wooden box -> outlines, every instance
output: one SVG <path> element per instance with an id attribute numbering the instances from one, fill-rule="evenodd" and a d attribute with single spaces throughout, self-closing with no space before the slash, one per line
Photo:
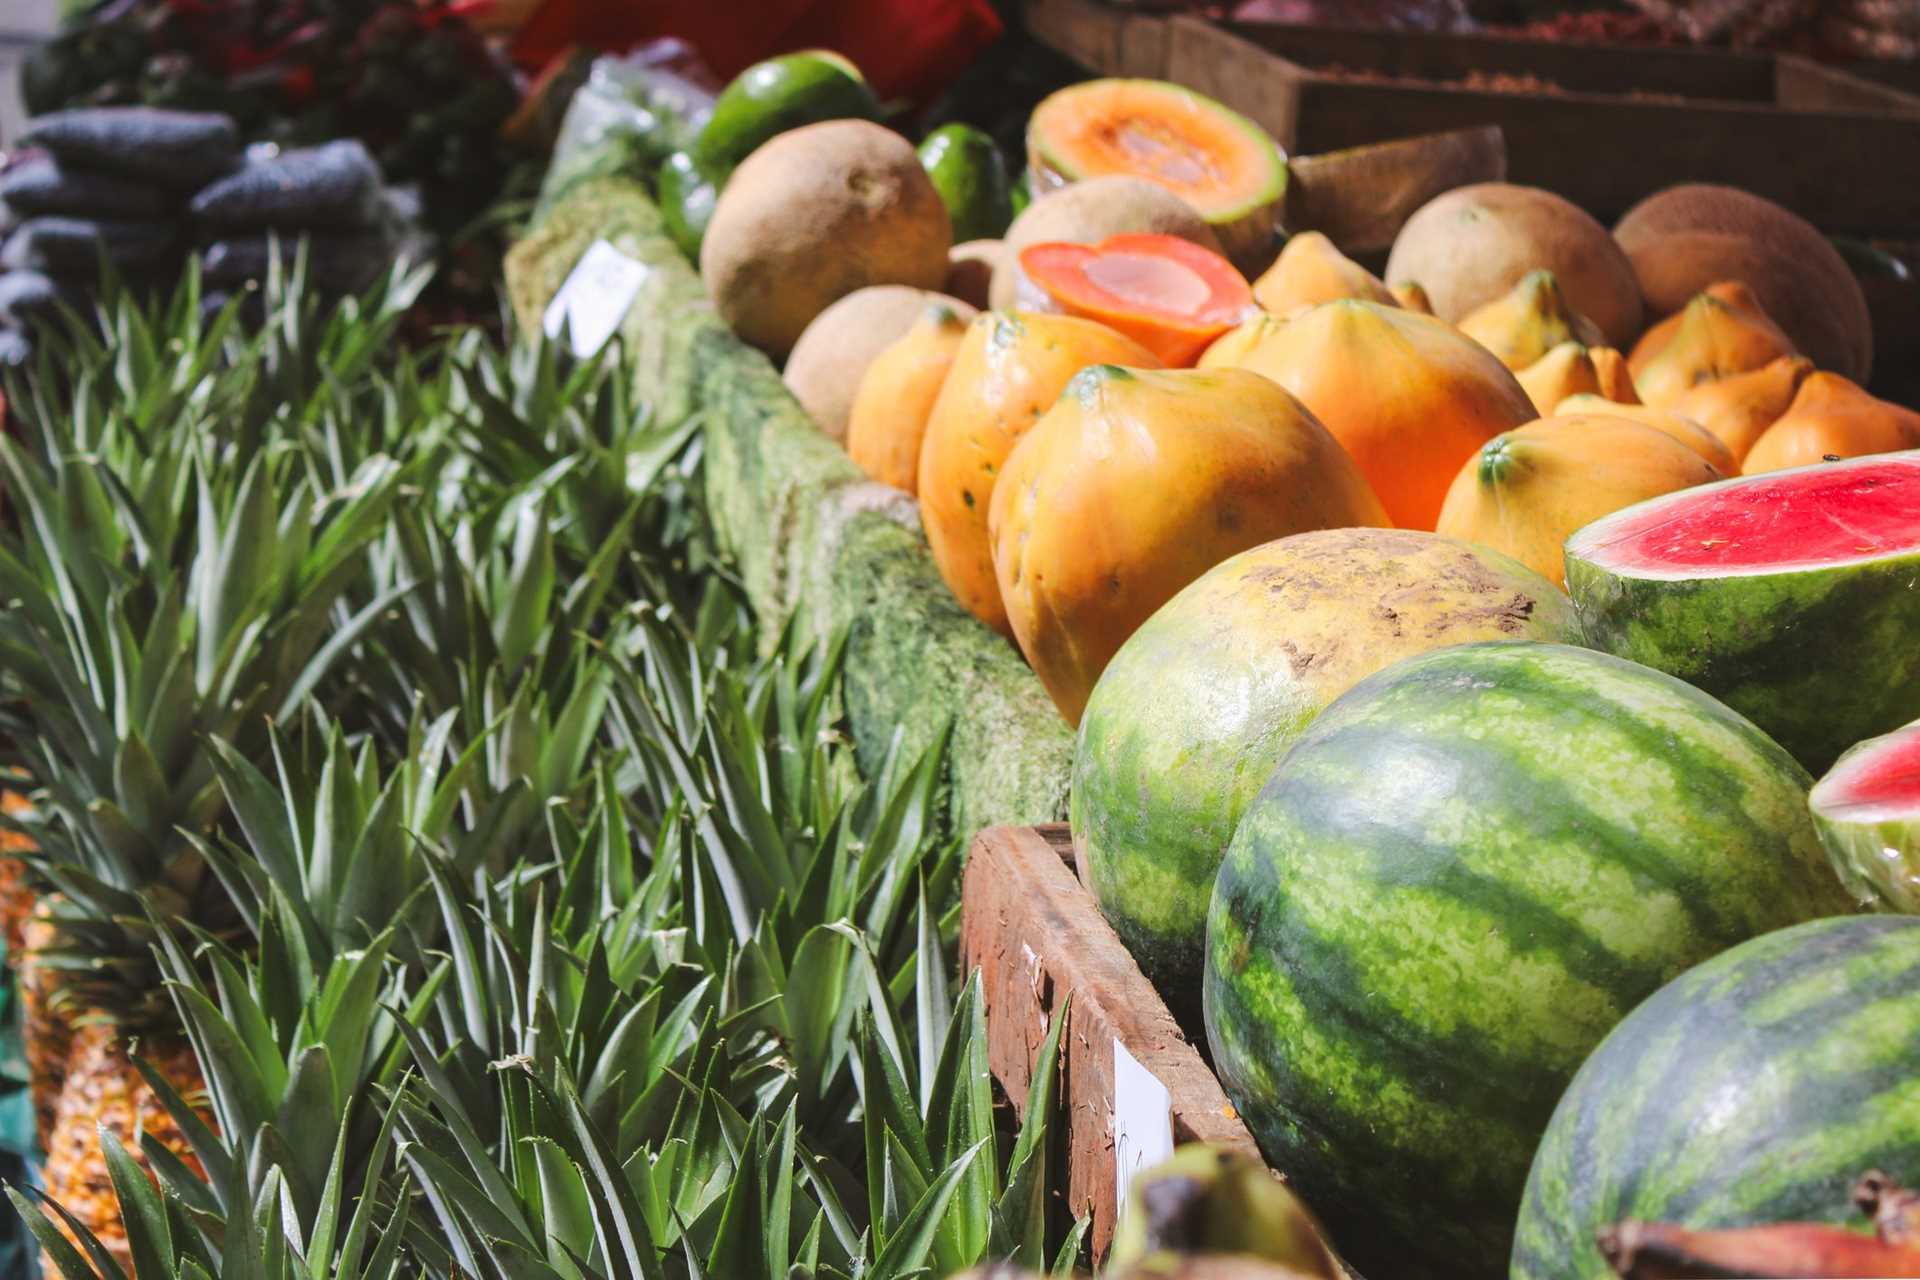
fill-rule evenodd
<path id="1" fill-rule="evenodd" d="M 1258 1156 L 1257 1148 L 1209 1068 L 1076 877 L 1067 826 L 988 828 L 975 838 L 963 878 L 961 971 L 980 970 L 985 997 L 991 1070 L 1016 1108 L 1025 1109 L 1034 1061 L 1054 1019 L 1071 994 L 1061 1045 L 1064 1114 L 1067 1118 L 1069 1210 L 1076 1216 L 1091 1213 L 1095 1258 L 1104 1258 L 1113 1231 L 1116 1209 L 1114 1121 L 1116 1042 L 1164 1086 L 1169 1096 L 1173 1142 L 1207 1141 Z"/>
<path id="2" fill-rule="evenodd" d="M 1291 155 L 1308 156 L 1393 139 L 1494 124 L 1505 134 L 1508 180 L 1555 190 L 1607 222 L 1651 192 L 1682 182 L 1726 182 L 1778 201 L 1830 232 L 1888 236 L 1920 230 L 1920 187 L 1910 176 L 1920 165 L 1920 97 L 1793 56 L 1708 50 L 1585 46 L 1503 38 L 1206 21 L 1188 16 L 1158 17 L 1108 8 L 1094 0 L 1029 0 L 1028 20 L 1034 34 L 1098 74 L 1153 75 L 1188 85 L 1244 112 L 1270 130 Z"/>

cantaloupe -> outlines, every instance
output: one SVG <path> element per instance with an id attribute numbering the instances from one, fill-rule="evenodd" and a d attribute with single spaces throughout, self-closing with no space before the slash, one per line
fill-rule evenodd
<path id="1" fill-rule="evenodd" d="M 1059 90 L 1041 102 L 1028 121 L 1028 162 L 1037 195 L 1084 179 L 1117 174 L 1139 176 L 1168 188 L 1197 210 L 1218 234 L 1228 257 L 1251 276 L 1274 258 L 1277 216 L 1286 181 L 1285 158 L 1273 138 L 1254 122 L 1211 99 L 1175 84 L 1145 79 L 1097 79 Z"/>
<path id="2" fill-rule="evenodd" d="M 1510 289 L 1529 272 L 1544 269 L 1553 272 L 1573 309 L 1600 326 L 1608 345 L 1625 351 L 1641 330 L 1643 306 L 1632 263 L 1604 228 L 1584 211 L 1558 195 L 1537 188 L 1494 182 L 1456 188 L 1423 205 L 1407 222 L 1394 242 L 1384 276 L 1390 288 L 1414 281 L 1424 288 L 1435 315 L 1452 323 Z"/>
<path id="3" fill-rule="evenodd" d="M 1744 283 L 1767 312 L 1818 367 L 1863 382 L 1870 374 L 1874 347 L 1871 321 L 1862 287 L 1836 248 L 1810 223 L 1777 204 L 1733 187 L 1688 183 L 1649 196 L 1622 217 L 1613 234 L 1630 259 L 1650 312 L 1657 316 L 1679 311 L 1695 295 L 1720 280 Z"/>

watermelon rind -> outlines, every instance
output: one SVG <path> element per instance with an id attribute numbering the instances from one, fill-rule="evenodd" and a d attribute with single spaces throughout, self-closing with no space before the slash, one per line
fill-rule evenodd
<path id="1" fill-rule="evenodd" d="M 1920 720 L 1894 732 L 1861 742 L 1841 755 L 1831 771 L 1811 788 L 1810 805 L 1817 829 L 1844 884 L 1863 901 L 1909 914 L 1920 914 L 1920 795 L 1910 803 L 1864 806 L 1842 803 L 1842 797 L 1856 775 L 1891 747 L 1920 738 Z M 1911 778 L 1916 793 L 1920 793 L 1920 777 Z"/>
<path id="2" fill-rule="evenodd" d="M 1242 814 L 1287 750 L 1323 708 L 1359 680 L 1405 656 L 1450 644 L 1496 639 L 1572 640 L 1578 637 L 1571 604 L 1555 585 L 1508 555 L 1464 541 L 1416 530 L 1338 529 L 1296 534 L 1231 556 L 1175 595 L 1129 637 L 1102 673 L 1080 722 L 1074 762 L 1070 815 L 1077 864 L 1108 921 L 1177 1013 L 1198 1013 L 1207 908 L 1219 864 Z"/>
<path id="3" fill-rule="evenodd" d="M 1920 1073 L 1912 1068 L 1920 1036 L 1920 919 L 1881 915 L 1811 922 L 1756 938 L 1699 965 L 1646 1000 L 1609 1035 L 1578 1073 L 1553 1115 L 1530 1172 L 1511 1262 L 1511 1280 L 1611 1280 L 1614 1274 L 1594 1243 L 1596 1229 L 1628 1218 L 1674 1222 L 1700 1230 L 1789 1221 L 1859 1224 L 1850 1189 L 1863 1172 L 1878 1169 L 1908 1187 L 1920 1183 Z"/>
<path id="4" fill-rule="evenodd" d="M 1825 859 L 1806 807 L 1807 775 L 1784 751 L 1737 713 L 1673 677 L 1590 650 L 1548 643 L 1497 642 L 1446 648 L 1404 660 L 1359 683 L 1319 715 L 1247 811 L 1223 862 L 1208 915 L 1205 1021 L 1217 1074 L 1270 1162 L 1292 1180 L 1363 1274 L 1402 1279 L 1496 1275 L 1508 1262 L 1516 1213 L 1536 1144 L 1561 1093 L 1591 1049 L 1637 1003 L 1692 965 L 1758 933 L 1853 908 Z"/>
<path id="5" fill-rule="evenodd" d="M 1720 575 L 1619 571 L 1608 564 L 1605 549 L 1612 530 L 1653 505 L 1690 503 L 1735 486 L 1837 467 L 1912 466 L 1918 451 L 1737 478 L 1668 495 L 1616 512 L 1576 532 L 1566 543 L 1566 579 L 1587 644 L 1675 675 L 1704 689 L 1752 719 L 1817 775 L 1849 746 L 1920 716 L 1920 548 L 1828 565 L 1800 563 L 1773 571 L 1746 570 Z"/>

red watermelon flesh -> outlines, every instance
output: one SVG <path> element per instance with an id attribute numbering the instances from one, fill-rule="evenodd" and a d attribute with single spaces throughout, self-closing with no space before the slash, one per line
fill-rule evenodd
<path id="1" fill-rule="evenodd" d="M 1868 821 L 1902 816 L 1920 818 L 1920 722 L 1862 745 L 1862 749 L 1850 754 L 1819 783 L 1821 812 L 1833 816 Z"/>
<path id="2" fill-rule="evenodd" d="M 1666 495 L 1606 516 L 1575 533 L 1565 545 L 1567 583 L 1587 644 L 1688 680 L 1749 717 L 1817 775 L 1829 769 L 1844 750 L 1920 718 L 1920 449 L 1742 477 Z"/>
<path id="3" fill-rule="evenodd" d="M 1910 913 L 1920 913 L 1920 720 L 1890 733 L 1859 744 L 1844 754 L 1829 773 L 1813 787 L 1809 799 L 1815 825 L 1842 880 L 1860 899 Z"/>
<path id="4" fill-rule="evenodd" d="M 1610 569 L 1638 576 L 1681 576 L 1768 573 L 1839 563 L 1920 549 L 1920 452 L 1906 452 L 1765 474 L 1656 499 L 1574 535 L 1581 553 L 1604 562 Z"/>

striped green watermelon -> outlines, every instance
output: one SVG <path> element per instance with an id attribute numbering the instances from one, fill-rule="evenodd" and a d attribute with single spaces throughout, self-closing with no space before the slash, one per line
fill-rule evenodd
<path id="1" fill-rule="evenodd" d="M 1577 633 L 1570 602 L 1555 585 L 1504 553 L 1424 531 L 1338 528 L 1293 535 L 1232 556 L 1182 590 L 1133 633 L 1104 670 L 1081 718 L 1073 774 L 1071 817 L 1077 860 L 1106 917 L 1171 1004 L 1198 1009 L 1207 905 L 1221 858 L 1244 811 L 1286 751 L 1323 708 L 1359 680 L 1406 656 L 1451 644 L 1494 639 L 1570 640 Z"/>
<path id="2" fill-rule="evenodd" d="M 1566 543 L 1566 577 L 1588 644 L 1688 679 L 1751 718 L 1813 771 L 1823 771 L 1844 748 L 1920 716 L 1920 450 L 1753 475 L 1685 490 L 1622 509 L 1576 532 Z"/>
<path id="3" fill-rule="evenodd" d="M 1529 1176 L 1511 1263 L 1512 1280 L 1610 1280 L 1613 1274 L 1593 1241 L 1596 1229 L 1630 1217 L 1707 1228 L 1787 1221 L 1846 1221 L 1853 1181 L 1875 1168 L 1908 1186 L 1920 1181 L 1920 919 L 1860 915 L 1805 924 L 1754 939 L 1701 964 L 1659 991 L 1617 1026 L 1581 1069 L 1553 1114 Z"/>
<path id="4" fill-rule="evenodd" d="M 1785 752 L 1737 713 L 1672 677 L 1598 652 L 1556 644 L 1496 642 L 1445 648 L 1388 666 L 1333 702 L 1292 749 L 1244 816 L 1220 871 L 1208 917 L 1205 1015 L 1217 1071 L 1271 1162 L 1291 1178 L 1362 1272 L 1393 1280 L 1494 1275 L 1508 1262 L 1515 1213 L 1537 1140 L 1565 1086 L 1592 1048 L 1633 1006 L 1693 964 L 1766 930 L 1851 909 L 1822 852 L 1806 807 L 1807 776 Z"/>
<path id="5" fill-rule="evenodd" d="M 1899 911 L 1920 915 L 1920 720 L 1852 747 L 1812 789 L 1810 803 L 1817 828 L 1844 882 L 1866 902 L 1877 901 Z"/>

